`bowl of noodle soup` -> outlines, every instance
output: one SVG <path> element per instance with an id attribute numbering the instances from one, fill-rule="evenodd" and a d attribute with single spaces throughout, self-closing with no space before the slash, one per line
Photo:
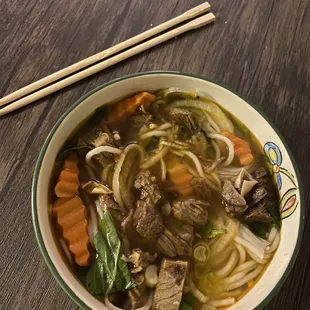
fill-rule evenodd
<path id="1" fill-rule="evenodd" d="M 260 309 L 274 296 L 285 280 L 295 261 L 301 240 L 304 217 L 304 198 L 297 166 L 285 142 L 274 126 L 260 110 L 226 87 L 201 77 L 175 72 L 142 72 L 120 78 L 98 87 L 81 98 L 58 120 L 44 143 L 38 159 L 33 179 L 32 198 L 32 210 L 35 232 L 41 252 L 54 277 L 73 300 L 83 309 L 187 309 L 215 310 L 220 309 Z M 176 289 L 169 295 L 169 285 Z"/>

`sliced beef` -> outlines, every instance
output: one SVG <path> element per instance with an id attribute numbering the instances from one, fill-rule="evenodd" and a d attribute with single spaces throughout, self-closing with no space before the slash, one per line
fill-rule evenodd
<path id="1" fill-rule="evenodd" d="M 84 131 L 86 132 L 80 136 L 78 145 L 88 145 L 95 148 L 100 146 L 107 145 L 111 145 L 111 147 L 115 143 L 112 135 L 108 128 L 106 123 L 102 121 L 97 124 L 88 130 Z"/>
<path id="2" fill-rule="evenodd" d="M 177 252 L 174 243 L 175 241 L 170 239 L 168 233 L 166 232 L 170 232 L 166 229 L 165 229 L 158 240 L 157 241 L 157 248 L 159 252 L 168 255 L 169 257 L 173 257 L 177 256 Z"/>
<path id="3" fill-rule="evenodd" d="M 244 218 L 245 222 L 249 223 L 254 222 L 268 223 L 272 222 L 272 218 L 266 206 L 266 202 L 263 201 L 257 205 L 250 208 L 249 208 L 248 212 L 245 213 Z"/>
<path id="4" fill-rule="evenodd" d="M 231 181 L 227 180 L 225 180 L 223 185 L 222 194 L 223 200 L 229 204 L 235 206 L 243 207 L 246 205 L 246 201 L 236 189 L 233 185 Z"/>
<path id="5" fill-rule="evenodd" d="M 192 182 L 192 183 L 194 190 L 195 196 L 207 201 L 210 199 L 211 194 L 211 190 L 208 185 L 205 179 L 203 178 L 194 178 Z"/>
<path id="6" fill-rule="evenodd" d="M 194 119 L 193 115 L 189 110 L 178 108 L 174 108 L 170 110 L 170 115 L 176 125 L 178 125 L 182 128 L 186 130 L 189 135 L 193 135 L 194 134 L 198 131 L 198 127 Z"/>
<path id="7" fill-rule="evenodd" d="M 272 179 L 268 172 L 264 167 L 260 167 L 252 173 L 253 178 L 258 182 L 256 186 L 245 197 L 250 208 L 245 212 L 244 217 L 244 221 L 248 223 L 253 223 L 257 222 L 270 223 L 280 218 L 279 211 L 279 200 L 273 184 Z"/>
<path id="8" fill-rule="evenodd" d="M 149 240 L 157 240 L 164 228 L 163 219 L 161 214 L 158 208 L 157 204 L 161 198 L 161 194 L 158 186 L 156 182 L 156 178 L 151 175 L 149 171 L 144 172 L 140 172 L 137 176 L 134 186 L 136 189 L 140 191 L 140 199 L 137 201 L 136 208 L 133 215 L 133 224 L 139 234 L 143 237 Z"/>
<path id="9" fill-rule="evenodd" d="M 257 180 L 263 178 L 268 177 L 268 173 L 266 169 L 263 167 L 259 167 L 261 168 L 257 168 L 252 174 L 252 177 Z"/>
<path id="10" fill-rule="evenodd" d="M 257 186 L 267 186 L 268 182 L 268 179 L 266 178 L 259 178 L 261 179 L 257 179 Z"/>
<path id="11" fill-rule="evenodd" d="M 192 252 L 192 246 L 194 231 L 193 226 L 185 224 L 177 220 L 171 218 L 171 219 L 167 220 L 166 225 L 162 233 L 157 241 L 157 247 L 158 251 L 171 257 L 174 257 L 180 255 L 191 256 Z"/>
<path id="12" fill-rule="evenodd" d="M 144 200 L 140 200 L 137 202 L 137 206 L 135 211 L 133 215 L 133 224 L 139 234 L 143 237 L 150 240 L 156 240 L 164 229 L 163 219 L 161 213 L 155 208 L 153 202 L 149 197 Z"/>
<path id="13" fill-rule="evenodd" d="M 224 207 L 226 212 L 233 216 L 236 216 L 243 215 L 243 214 L 248 208 L 248 206 L 247 205 L 243 206 L 236 206 L 231 204 L 224 200 L 223 199 L 222 203 Z"/>
<path id="14" fill-rule="evenodd" d="M 223 204 L 226 211 L 230 214 L 238 217 L 243 221 L 247 223 L 253 223 L 257 222 L 264 223 L 271 223 L 273 220 L 273 216 L 277 217 L 279 213 L 278 200 L 272 181 L 271 177 L 268 172 L 263 166 L 255 170 L 251 175 L 247 172 L 240 173 L 240 174 L 235 182 L 235 188 L 230 181 L 225 181 L 222 194 L 223 198 Z M 242 191 L 245 179 L 251 180 L 255 184 L 251 184 L 252 188 L 250 188 L 248 193 L 243 198 L 239 191 Z"/>
<path id="15" fill-rule="evenodd" d="M 159 275 L 158 283 L 156 287 L 153 302 L 152 310 L 177 310 L 180 304 L 183 292 L 183 288 L 186 275 L 188 267 L 188 262 L 179 260 L 173 260 L 163 259 L 160 270 Z"/>
<path id="16" fill-rule="evenodd" d="M 267 190 L 266 186 L 257 186 L 259 187 L 255 187 L 246 197 L 247 202 L 249 206 L 255 205 L 255 204 L 259 203 L 262 199 L 266 197 L 268 193 Z"/>
<path id="17" fill-rule="evenodd" d="M 152 202 L 154 205 L 161 199 L 161 195 L 159 187 L 156 181 L 156 177 L 151 175 L 150 171 L 146 171 L 144 172 L 139 172 L 136 179 L 134 183 L 134 187 L 138 190 L 140 191 L 140 199 L 144 200 L 142 199 L 150 198 Z"/>
<path id="18" fill-rule="evenodd" d="M 139 308 L 143 306 L 147 303 L 148 298 L 148 294 L 147 289 L 144 285 L 143 287 L 135 288 L 132 289 L 128 291 L 128 301 L 126 307 L 125 305 L 125 309 L 131 310 Z"/>
<path id="19" fill-rule="evenodd" d="M 271 177 L 268 172 L 264 167 L 260 167 L 253 171 L 252 176 L 257 182 L 257 186 L 255 187 L 259 187 L 262 186 L 266 188 L 271 185 L 272 187 Z"/>
<path id="20" fill-rule="evenodd" d="M 208 217 L 208 210 L 207 210 L 210 205 L 206 202 L 192 198 L 185 200 L 178 200 L 173 202 L 172 205 L 172 210 L 174 217 L 183 222 L 192 225 L 204 225 L 207 223 Z"/>
<path id="21" fill-rule="evenodd" d="M 131 275 L 132 280 L 135 286 L 134 288 L 127 291 L 127 295 L 126 302 L 124 308 L 126 310 L 131 310 L 142 307 L 144 305 L 145 305 L 148 299 L 149 293 L 147 288 L 145 284 L 144 272 L 139 272 L 141 273 L 135 273 Z"/>
<path id="22" fill-rule="evenodd" d="M 131 128 L 138 132 L 143 126 L 149 126 L 152 122 L 152 118 L 153 118 L 151 114 L 144 114 L 142 115 L 138 115 L 134 116 L 130 119 L 131 123 Z"/>
<path id="23" fill-rule="evenodd" d="M 223 185 L 222 194 L 222 203 L 227 213 L 228 213 L 234 216 L 237 216 L 243 213 L 248 207 L 245 200 L 233 185 L 231 181 L 227 180 L 225 180 Z"/>
<path id="24" fill-rule="evenodd" d="M 87 146 L 91 148 L 95 148 L 101 146 L 111 146 L 115 147 L 117 146 L 115 141 L 105 122 L 102 121 L 85 131 L 79 138 L 78 142 L 78 146 Z M 103 168 L 110 164 L 114 162 L 114 155 L 110 153 L 104 152 L 93 156 L 92 161 L 96 164 L 101 168 Z"/>
<path id="25" fill-rule="evenodd" d="M 131 250 L 131 253 L 123 258 L 128 264 L 131 274 L 134 285 L 135 283 L 135 288 L 128 291 L 128 301 L 124 309 L 135 309 L 142 306 L 146 304 L 149 295 L 145 283 L 145 279 L 144 274 L 146 267 L 152 263 L 156 259 L 157 255 L 152 255 L 139 249 Z"/>

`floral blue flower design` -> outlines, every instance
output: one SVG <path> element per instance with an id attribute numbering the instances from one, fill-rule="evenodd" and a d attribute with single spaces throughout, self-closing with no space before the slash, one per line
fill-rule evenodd
<path id="1" fill-rule="evenodd" d="M 298 205 L 297 195 L 297 190 L 295 178 L 287 169 L 281 167 L 282 161 L 282 154 L 279 148 L 275 143 L 271 142 L 267 142 L 264 146 L 264 151 L 269 160 L 272 165 L 272 168 L 276 178 L 276 181 L 279 192 L 281 191 L 282 187 L 282 178 L 281 174 L 285 175 L 293 184 L 294 186 L 285 192 L 281 198 L 280 203 L 280 210 L 282 219 L 289 217 L 296 209 Z"/>

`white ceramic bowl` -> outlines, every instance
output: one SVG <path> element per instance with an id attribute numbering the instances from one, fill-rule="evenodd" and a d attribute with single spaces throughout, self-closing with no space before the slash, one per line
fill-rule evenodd
<path id="1" fill-rule="evenodd" d="M 274 295 L 280 288 L 292 267 L 296 258 L 302 234 L 304 217 L 304 201 L 301 183 L 297 167 L 293 158 L 285 143 L 273 125 L 256 106 L 249 104 L 237 94 L 218 84 L 200 77 L 174 72 L 147 72 L 124 77 L 112 81 L 97 88 L 81 98 L 60 118 L 49 134 L 43 146 L 38 159 L 33 179 L 32 198 L 32 209 L 34 226 L 39 246 L 49 268 L 62 287 L 75 302 L 83 309 L 106 309 L 103 305 L 87 291 L 67 267 L 55 244 L 49 219 L 48 208 L 48 191 L 53 165 L 58 152 L 66 140 L 79 124 L 85 120 L 99 107 L 114 100 L 142 90 L 155 90 L 168 87 L 193 88 L 201 95 L 207 97 L 212 97 L 226 109 L 242 121 L 253 132 L 264 147 L 266 154 L 273 165 L 278 184 L 281 200 L 281 213 L 283 217 L 282 225 L 281 242 L 270 265 L 259 281 L 250 292 L 230 309 L 248 310 L 263 307 Z"/>

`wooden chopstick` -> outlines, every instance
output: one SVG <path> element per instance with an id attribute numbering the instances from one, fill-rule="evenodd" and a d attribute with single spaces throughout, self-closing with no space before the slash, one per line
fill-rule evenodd
<path id="1" fill-rule="evenodd" d="M 162 43 L 183 33 L 203 26 L 214 21 L 215 17 L 212 13 L 208 13 L 189 22 L 181 26 L 140 44 L 129 49 L 119 54 L 101 62 L 67 77 L 68 73 L 66 70 L 78 64 L 79 64 L 72 73 L 79 68 L 84 68 L 82 61 L 76 64 L 52 74 L 53 78 L 50 80 L 55 82 L 55 76 L 61 72 L 62 72 L 56 80 L 57 80 L 63 76 L 66 78 L 45 87 L 44 86 L 51 83 L 48 79 L 51 77 L 49 76 L 21 89 L 5 97 L 0 100 L 0 106 L 10 103 L 14 97 L 16 101 L 0 109 L 0 116 L 6 114 L 29 104 L 72 84 L 96 73 L 121 61 Z M 207 3 L 205 3 L 195 8 L 172 20 L 185 18 L 184 15 L 189 16 L 188 12 L 191 12 L 191 17 L 196 16 L 208 8 Z M 163 27 L 159 29 L 166 29 L 166 26 L 160 25 L 148 31 L 152 31 L 153 36 L 155 28 Z M 98 54 L 84 60 L 89 64 L 89 59 L 98 55 Z M 37 91 L 39 85 L 44 88 Z M 108 57 L 106 53 L 103 58 Z M 170 23 L 172 21 L 169 21 L 164 24 Z M 172 25 L 176 24 L 175 20 Z M 130 38 L 127 42 L 131 40 Z"/>
<path id="2" fill-rule="evenodd" d="M 117 53 L 153 36 L 168 29 L 189 19 L 191 19 L 210 10 L 210 4 L 207 2 L 205 2 L 168 21 L 127 40 L 87 58 L 56 72 L 29 85 L 18 90 L 0 99 L 0 106 L 2 106 L 21 98 L 45 86 L 74 73 L 97 62 L 101 61 Z"/>

